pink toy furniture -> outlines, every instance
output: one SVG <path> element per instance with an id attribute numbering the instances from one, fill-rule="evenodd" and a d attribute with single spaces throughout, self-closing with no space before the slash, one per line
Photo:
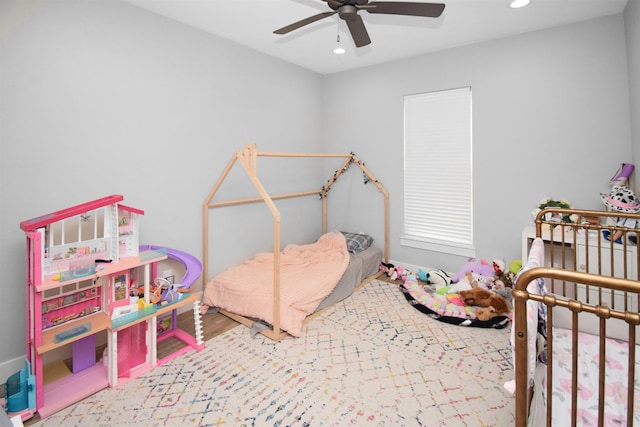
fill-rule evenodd
<path id="1" fill-rule="evenodd" d="M 26 235 L 27 281 L 26 352 L 35 379 L 36 397 L 36 410 L 43 418 L 106 387 L 115 387 L 191 349 L 204 349 L 198 295 L 186 292 L 174 302 L 160 306 L 150 303 L 149 294 L 150 284 L 156 275 L 158 263 L 169 258 L 182 262 L 186 269 L 182 286 L 188 287 L 201 275 L 202 265 L 197 259 L 183 252 L 163 247 L 139 245 L 139 219 L 145 212 L 120 204 L 124 196 L 112 195 L 21 222 L 20 226 Z M 175 318 L 177 309 L 192 304 L 196 332 L 193 336 L 177 328 Z M 186 346 L 161 360 L 157 359 L 157 342 L 171 336 L 181 340 Z M 158 324 L 158 319 L 173 319 L 171 331 L 164 331 Z M 144 298 L 131 297 L 133 287 L 144 287 Z M 106 348 L 104 360 L 99 360 L 98 349 Z M 159 338 L 158 329 L 163 332 Z"/>

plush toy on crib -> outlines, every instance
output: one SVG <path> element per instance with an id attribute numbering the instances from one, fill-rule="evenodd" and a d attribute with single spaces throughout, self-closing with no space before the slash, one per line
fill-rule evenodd
<path id="1" fill-rule="evenodd" d="M 603 202 L 606 207 L 615 212 L 634 213 L 640 212 L 640 202 L 634 193 L 627 186 L 615 185 L 609 194 L 605 194 L 601 193 L 601 197 Z M 636 228 L 638 221 L 634 218 L 619 217 L 616 221 L 615 225 L 630 228 Z M 611 240 L 617 243 L 622 243 L 622 236 L 623 232 L 620 230 L 616 231 L 611 237 L 609 230 L 603 230 L 603 235 L 607 240 Z"/>

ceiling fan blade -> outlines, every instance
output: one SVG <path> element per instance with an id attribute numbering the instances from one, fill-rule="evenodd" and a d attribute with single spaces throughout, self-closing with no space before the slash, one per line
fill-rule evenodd
<path id="1" fill-rule="evenodd" d="M 351 20 L 346 20 L 347 25 L 356 46 L 356 47 L 360 47 L 365 46 L 371 43 L 369 36 L 363 21 L 359 15 L 355 15 L 355 18 Z"/>
<path id="2" fill-rule="evenodd" d="M 435 18 L 440 16 L 444 10 L 445 5 L 440 3 L 427 3 L 405 2 L 398 2 L 372 1 L 362 8 L 370 13 L 386 14 L 405 15 L 414 16 L 431 17 Z"/>
<path id="3" fill-rule="evenodd" d="M 325 12 L 309 17 L 286 26 L 274 31 L 274 34 L 285 34 L 292 31 L 327 17 L 335 14 L 338 11 L 331 11 L 329 12 Z"/>

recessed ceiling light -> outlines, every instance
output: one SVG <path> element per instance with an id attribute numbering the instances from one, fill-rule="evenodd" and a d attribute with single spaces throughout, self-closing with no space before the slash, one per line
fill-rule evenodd
<path id="1" fill-rule="evenodd" d="M 530 2 L 530 0 L 513 0 L 510 5 L 511 8 L 520 8 L 525 6 L 529 4 Z"/>

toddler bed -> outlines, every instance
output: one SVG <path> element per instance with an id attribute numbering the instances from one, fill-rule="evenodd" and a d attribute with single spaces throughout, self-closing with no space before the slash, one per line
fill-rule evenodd
<path id="1" fill-rule="evenodd" d="M 536 217 L 536 237 L 533 241 L 525 265 L 515 280 L 513 292 L 514 308 L 514 322 L 511 339 L 514 352 L 515 381 L 507 384 L 507 388 L 515 392 L 517 426 L 640 426 L 640 357 L 638 339 L 640 284 L 637 280 L 639 261 L 635 237 L 640 229 L 617 226 L 619 217 L 631 218 L 639 214 L 564 209 L 546 209 Z M 556 213 L 574 215 L 576 223 L 555 222 Z M 622 238 L 616 243 L 604 237 L 622 232 Z"/>
<path id="2" fill-rule="evenodd" d="M 218 274 L 205 285 L 202 302 L 205 311 L 209 307 L 219 307 L 222 313 L 248 326 L 255 326 L 259 322 L 268 326 L 255 329 L 276 342 L 288 335 L 299 336 L 304 321 L 311 314 L 349 296 L 359 284 L 368 282 L 379 273 L 380 262 L 389 258 L 388 232 L 388 192 L 354 153 L 344 154 L 277 153 L 258 152 L 255 144 L 247 144 L 244 149 L 236 152 L 207 197 L 203 206 L 203 276 L 209 279 L 209 216 L 211 209 L 256 203 L 265 203 L 273 219 L 274 239 L 272 252 L 259 254 L 244 263 L 232 267 Z M 327 232 L 328 192 L 337 181 L 354 164 L 363 175 L 365 184 L 371 183 L 383 195 L 384 251 L 371 246 L 372 238 L 365 233 Z M 258 161 L 260 157 L 342 159 L 343 163 L 321 188 L 291 193 L 272 195 L 267 192 L 257 173 Z M 304 245 L 288 245 L 282 250 L 280 239 L 280 213 L 275 204 L 277 200 L 319 195 L 322 208 L 322 235 L 316 242 Z M 232 169 L 237 164 L 241 165 L 261 197 L 222 201 L 212 201 Z"/>
<path id="3" fill-rule="evenodd" d="M 348 297 L 363 280 L 377 273 L 379 264 L 382 260 L 382 252 L 377 248 L 370 246 L 372 239 L 368 238 L 366 247 L 348 250 L 348 243 L 352 242 L 359 235 L 334 231 L 322 235 L 315 243 L 304 245 L 288 244 L 280 254 L 280 328 L 295 337 L 299 336 L 305 319 L 311 314 Z M 210 307 L 220 308 L 227 314 L 240 315 L 249 320 L 250 325 L 261 320 L 270 326 L 274 324 L 273 299 L 273 253 L 260 253 L 251 259 L 225 270 L 213 278 L 206 284 L 201 302 L 203 312 Z"/>

